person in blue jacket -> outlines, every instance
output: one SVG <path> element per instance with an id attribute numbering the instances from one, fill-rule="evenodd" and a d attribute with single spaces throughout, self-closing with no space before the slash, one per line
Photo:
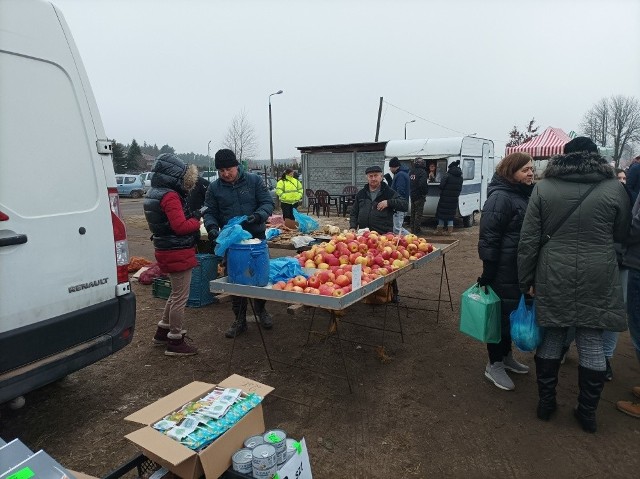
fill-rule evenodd
<path id="1" fill-rule="evenodd" d="M 394 175 L 391 188 L 399 194 L 403 198 L 408 201 L 410 197 L 410 184 L 409 169 L 405 166 L 401 164 L 396 156 L 389 161 L 389 168 Z M 407 212 L 401 211 L 394 211 L 393 218 L 393 234 L 408 234 L 408 232 L 403 226 L 405 216 Z"/>
<path id="2" fill-rule="evenodd" d="M 213 243 L 219 235 L 220 229 L 226 225 L 231 218 L 247 215 L 246 221 L 242 225 L 243 229 L 251 233 L 254 238 L 265 239 L 266 222 L 273 212 L 274 204 L 272 199 L 261 178 L 257 175 L 246 172 L 240 168 L 234 152 L 228 149 L 222 149 L 215 153 L 215 166 L 219 173 L 219 178 L 211 183 L 206 193 L 204 204 L 207 208 L 203 216 L 205 229 L 208 233 L 209 240 Z M 224 335 L 229 338 L 233 338 L 247 330 L 246 314 L 247 304 L 247 299 L 243 297 L 232 296 L 232 309 L 235 315 L 234 322 Z M 272 318 L 266 310 L 266 300 L 255 299 L 256 313 L 264 329 L 271 329 L 273 325 Z"/>
<path id="3" fill-rule="evenodd" d="M 640 155 L 634 158 L 627 172 L 626 177 L 626 185 L 629 190 L 631 194 L 631 204 L 633 205 L 640 192 Z"/>

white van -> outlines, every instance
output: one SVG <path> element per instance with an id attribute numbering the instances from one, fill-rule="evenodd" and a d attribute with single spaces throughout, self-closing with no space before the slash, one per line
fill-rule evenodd
<path id="1" fill-rule="evenodd" d="M 11 400 L 106 357 L 130 343 L 134 330 L 136 302 L 128 280 L 129 253 L 125 226 L 121 216 L 112 159 L 112 141 L 107 139 L 89 82 L 74 42 L 60 11 L 50 3 L 36 0 L 0 0 L 0 403 Z M 42 174 L 27 175 L 31 170 Z"/>
<path id="2" fill-rule="evenodd" d="M 460 137 L 401 140 L 392 140 L 387 142 L 385 150 L 385 162 L 384 173 L 390 172 L 388 164 L 390 158 L 396 157 L 411 170 L 413 166 L 413 161 L 419 158 L 424 159 L 426 163 L 436 162 L 439 177 L 446 173 L 448 165 L 459 159 L 463 177 L 463 187 L 459 198 L 458 213 L 465 227 L 471 227 L 475 221 L 475 214 L 480 212 L 486 199 L 487 187 L 495 170 L 494 144 L 491 140 L 468 136 Z M 440 194 L 439 183 L 429 183 L 427 198 L 425 203 L 424 212 L 425 217 L 434 217 Z"/>

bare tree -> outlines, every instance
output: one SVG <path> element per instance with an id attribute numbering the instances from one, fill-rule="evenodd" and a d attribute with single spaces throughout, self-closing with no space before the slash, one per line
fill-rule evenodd
<path id="1" fill-rule="evenodd" d="M 247 119 L 246 111 L 243 109 L 234 117 L 223 142 L 223 146 L 233 151 L 239 161 L 250 159 L 256 155 L 257 149 L 257 139 L 254 128 Z"/>
<path id="2" fill-rule="evenodd" d="M 616 167 L 619 167 L 623 154 L 628 155 L 634 150 L 633 144 L 640 141 L 640 103 L 636 98 L 616 95 L 609 98 L 603 98 L 592 107 L 585 115 L 581 124 L 581 128 L 584 134 L 603 146 L 610 145 L 613 149 L 613 158 Z"/>
<path id="3" fill-rule="evenodd" d="M 610 120 L 610 112 L 609 101 L 607 98 L 603 98 L 594 105 L 585 115 L 580 127 L 583 133 L 597 143 L 604 147 L 607 147 L 607 139 Z"/>

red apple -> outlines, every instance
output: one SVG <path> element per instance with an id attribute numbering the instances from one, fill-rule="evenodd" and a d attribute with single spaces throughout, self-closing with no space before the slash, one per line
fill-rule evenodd
<path id="1" fill-rule="evenodd" d="M 292 281 L 294 285 L 295 286 L 299 286 L 297 287 L 303 288 L 307 287 L 307 279 L 303 276 L 299 275 L 295 277 L 294 277 Z"/>
<path id="2" fill-rule="evenodd" d="M 315 275 L 308 278 L 307 283 L 309 287 L 314 288 L 318 288 L 321 284 L 320 280 L 318 276 Z"/>
<path id="3" fill-rule="evenodd" d="M 349 278 L 345 275 L 343 274 L 336 277 L 335 282 L 337 285 L 342 287 L 347 286 L 351 282 Z"/>
<path id="4" fill-rule="evenodd" d="M 359 243 L 355 241 L 350 241 L 347 245 L 348 249 L 353 253 L 357 252 L 359 249 Z"/>

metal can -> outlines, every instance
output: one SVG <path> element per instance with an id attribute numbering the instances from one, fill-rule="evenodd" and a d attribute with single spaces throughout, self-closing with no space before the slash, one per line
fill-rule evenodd
<path id="1" fill-rule="evenodd" d="M 278 464 L 282 464 L 286 462 L 286 442 L 287 436 L 285 431 L 280 429 L 267 430 L 263 436 L 265 444 L 271 444 L 276 448 L 277 462 Z"/>
<path id="2" fill-rule="evenodd" d="M 262 435 L 255 435 L 249 437 L 244 440 L 244 447 L 249 449 L 253 449 L 257 446 L 264 444 L 264 440 Z"/>
<path id="3" fill-rule="evenodd" d="M 247 448 L 242 448 L 235 452 L 232 456 L 232 466 L 233 470 L 244 474 L 251 475 L 253 470 L 252 467 L 252 458 L 253 460 L 252 450 Z"/>
<path id="4" fill-rule="evenodd" d="M 277 464 L 276 451 L 275 447 L 269 444 L 263 444 L 255 447 L 252 451 L 252 465 L 253 477 L 257 479 L 270 479 L 277 471 Z"/>
<path id="5" fill-rule="evenodd" d="M 296 452 L 296 448 L 294 445 L 297 441 L 294 440 L 296 439 L 288 438 L 286 440 L 286 461 L 289 461 L 290 458 L 294 456 Z"/>

